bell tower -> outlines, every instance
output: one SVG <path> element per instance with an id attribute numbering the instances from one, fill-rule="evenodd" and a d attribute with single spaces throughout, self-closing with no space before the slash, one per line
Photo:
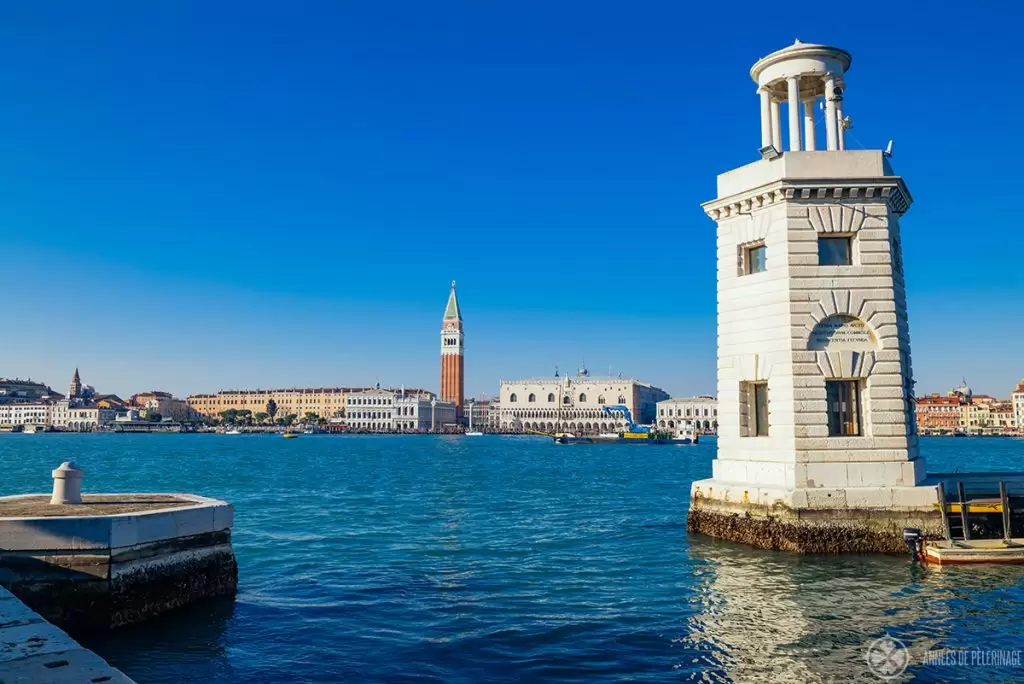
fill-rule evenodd
<path id="1" fill-rule="evenodd" d="M 74 399 L 80 397 L 82 393 L 82 384 L 81 382 L 78 368 L 76 368 L 72 379 L 69 386 L 69 390 L 68 399 Z"/>
<path id="2" fill-rule="evenodd" d="M 464 397 L 464 342 L 463 321 L 456 293 L 455 281 L 452 280 L 450 293 L 442 322 L 441 337 L 441 367 L 440 400 L 455 403 L 458 419 L 462 417 Z"/>

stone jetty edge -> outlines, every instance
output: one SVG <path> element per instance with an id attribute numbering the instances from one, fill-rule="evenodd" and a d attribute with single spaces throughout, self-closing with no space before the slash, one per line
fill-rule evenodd
<path id="1" fill-rule="evenodd" d="M 237 591 L 238 569 L 231 545 L 233 507 L 224 501 L 186 494 L 173 494 L 194 505 L 137 512 L 94 516 L 26 517 L 0 517 L 0 583 L 45 618 L 73 634 L 134 624 L 205 598 L 234 595 Z"/>
<path id="2" fill-rule="evenodd" d="M 794 510 L 782 507 L 761 511 L 739 511 L 698 504 L 692 501 L 687 516 L 687 531 L 763 549 L 815 554 L 866 553 L 903 554 L 909 553 L 901 532 L 906 527 L 920 529 L 928 537 L 940 536 L 940 518 L 938 514 L 876 510 Z"/>
<path id="3" fill-rule="evenodd" d="M 60 629 L 49 623 L 5 589 L 0 586 L 0 684 L 64 684 L 93 682 L 107 684 L 135 684 L 132 680 L 91 651 L 85 649 Z"/>

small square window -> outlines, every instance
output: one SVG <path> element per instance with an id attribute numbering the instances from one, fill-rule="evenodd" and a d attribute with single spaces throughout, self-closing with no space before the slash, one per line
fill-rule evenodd
<path id="1" fill-rule="evenodd" d="M 766 270 L 766 246 L 763 244 L 757 244 L 745 248 L 744 256 L 745 274 L 759 273 Z"/>
<path id="2" fill-rule="evenodd" d="M 850 237 L 819 237 L 818 244 L 819 265 L 852 265 L 852 246 Z"/>

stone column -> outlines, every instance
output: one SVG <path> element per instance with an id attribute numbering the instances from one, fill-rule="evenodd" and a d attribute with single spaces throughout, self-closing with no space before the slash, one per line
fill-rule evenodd
<path id="1" fill-rule="evenodd" d="M 788 90 L 787 105 L 789 121 L 789 151 L 801 151 L 800 112 L 800 97 L 799 76 L 792 76 L 788 78 Z"/>
<path id="2" fill-rule="evenodd" d="M 835 76 L 829 73 L 825 78 L 825 103 L 826 107 L 825 112 L 826 116 L 825 121 L 826 132 L 827 150 L 832 151 L 838 149 L 837 117 L 835 97 Z"/>
<path id="3" fill-rule="evenodd" d="M 760 97 L 761 133 L 761 147 L 766 147 L 772 144 L 771 107 L 771 97 L 767 88 L 762 87 L 758 90 Z"/>
<path id="4" fill-rule="evenodd" d="M 845 150 L 845 130 L 843 122 L 843 113 L 841 100 L 836 103 L 837 129 L 837 134 L 838 150 Z"/>
<path id="5" fill-rule="evenodd" d="M 772 143 L 778 152 L 783 152 L 781 128 L 780 120 L 781 116 L 780 111 L 780 102 L 772 98 L 771 105 Z"/>
<path id="6" fill-rule="evenodd" d="M 815 100 L 811 99 L 804 102 L 804 126 L 805 130 L 804 137 L 804 149 L 810 151 L 816 150 L 814 111 Z"/>

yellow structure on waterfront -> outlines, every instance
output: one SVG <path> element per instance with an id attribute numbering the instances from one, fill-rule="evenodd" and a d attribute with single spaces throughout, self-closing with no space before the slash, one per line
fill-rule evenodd
<path id="1" fill-rule="evenodd" d="M 324 419 L 341 418 L 345 416 L 346 396 L 351 393 L 367 391 L 374 388 L 360 387 L 322 387 L 316 388 L 265 389 L 245 390 L 227 390 L 212 394 L 198 394 L 189 396 L 186 400 L 189 407 L 197 413 L 210 418 L 218 418 L 220 413 L 230 410 L 242 411 L 247 410 L 254 414 L 267 412 L 267 406 L 271 400 L 276 404 L 278 417 L 293 414 L 300 417 L 308 413 L 312 413 Z M 407 393 L 419 393 L 425 390 L 409 389 Z"/>

